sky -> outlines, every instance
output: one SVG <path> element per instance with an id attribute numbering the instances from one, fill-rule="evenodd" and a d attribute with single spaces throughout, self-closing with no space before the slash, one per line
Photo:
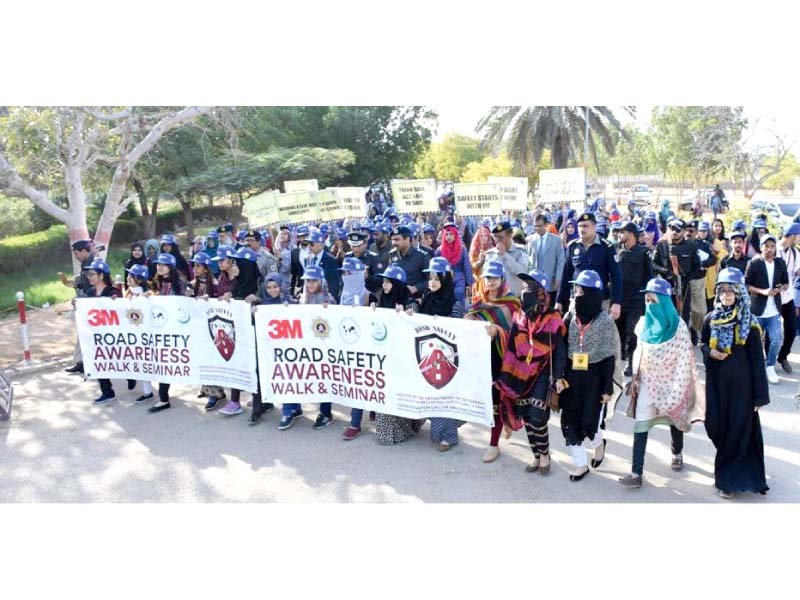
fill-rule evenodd
<path id="1" fill-rule="evenodd" d="M 795 141 L 795 154 L 800 146 L 800 115 L 796 109 L 790 106 L 760 105 L 745 105 L 745 115 L 750 121 L 751 127 L 757 122 L 753 136 L 748 136 L 753 144 L 769 144 L 773 139 L 769 133 L 770 129 L 787 136 L 787 142 Z M 439 128 L 433 141 L 440 141 L 447 133 L 459 133 L 477 138 L 474 128 L 477 123 L 488 111 L 489 105 L 450 104 L 434 106 L 439 115 Z M 649 123 L 653 105 L 637 106 L 636 125 L 641 129 L 646 129 Z M 620 110 L 620 117 L 623 122 L 631 120 Z"/>

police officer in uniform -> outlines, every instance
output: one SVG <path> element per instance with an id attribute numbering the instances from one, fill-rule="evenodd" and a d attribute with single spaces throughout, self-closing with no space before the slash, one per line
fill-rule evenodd
<path id="1" fill-rule="evenodd" d="M 87 274 L 93 262 L 97 257 L 92 239 L 74 241 L 71 245 L 73 256 L 80 264 L 80 274 L 70 281 L 62 272 L 58 274 L 63 285 L 74 288 L 77 296 L 71 301 L 74 308 L 75 304 L 75 298 L 81 298 L 85 297 L 92 286 L 89 282 Z M 79 337 L 74 348 L 73 359 L 75 364 L 71 367 L 64 370 L 69 373 L 84 373 Z"/>
<path id="2" fill-rule="evenodd" d="M 430 257 L 412 245 L 412 233 L 410 227 L 403 225 L 398 225 L 392 231 L 392 243 L 394 247 L 389 254 L 389 264 L 400 266 L 405 272 L 407 277 L 406 284 L 413 297 L 420 298 L 423 292 L 427 289 L 428 274 L 423 271 L 428 268 Z"/>
<path id="3" fill-rule="evenodd" d="M 365 283 L 367 290 L 375 294 L 380 287 L 382 282 L 380 275 L 384 270 L 384 265 L 377 254 L 367 249 L 367 244 L 368 236 L 366 232 L 360 231 L 354 231 L 349 234 L 347 239 L 352 250 L 345 255 L 345 258 L 350 257 L 358 258 L 366 267 L 366 274 Z"/>
<path id="4" fill-rule="evenodd" d="M 580 272 L 586 269 L 596 271 L 604 285 L 604 302 L 610 303 L 611 318 L 618 319 L 621 311 L 622 293 L 622 276 L 614 245 L 610 242 L 600 237 L 596 231 L 596 216 L 590 212 L 584 212 L 578 219 L 579 237 L 572 241 L 567 248 L 567 257 L 555 308 L 563 313 L 569 304 L 571 288 L 570 281 L 575 279 Z"/>
<path id="5" fill-rule="evenodd" d="M 621 345 L 621 359 L 628 362 L 624 372 L 624 376 L 632 376 L 632 358 L 637 344 L 637 340 L 634 329 L 640 317 L 644 315 L 645 307 L 643 290 L 652 277 L 652 267 L 650 258 L 646 248 L 638 243 L 638 227 L 633 223 L 627 223 L 618 228 L 618 239 L 617 256 L 622 275 L 622 303 L 620 317 L 616 322 L 620 337 Z"/>
<path id="6" fill-rule="evenodd" d="M 683 308 L 681 316 L 690 328 L 691 295 L 689 281 L 696 278 L 701 269 L 701 265 L 696 243 L 690 240 L 685 239 L 684 232 L 686 224 L 682 219 L 673 219 L 668 224 L 668 235 L 657 244 L 653 260 L 653 269 L 655 273 L 670 282 L 673 292 L 673 301 L 678 305 L 676 297 L 679 287 L 683 304 Z M 670 256 L 677 256 L 678 274 L 674 273 Z"/>

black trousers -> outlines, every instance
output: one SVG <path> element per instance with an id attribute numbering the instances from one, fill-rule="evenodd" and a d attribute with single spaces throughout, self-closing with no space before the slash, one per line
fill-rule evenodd
<path id="1" fill-rule="evenodd" d="M 634 433 L 632 472 L 641 476 L 643 471 L 647 441 L 649 432 L 638 432 Z M 671 442 L 672 455 L 682 454 L 684 433 L 670 424 Z"/>
<path id="2" fill-rule="evenodd" d="M 783 322 L 783 343 L 779 351 L 777 359 L 779 363 L 787 359 L 792 347 L 796 335 L 797 323 L 797 317 L 794 302 L 792 301 L 782 305 L 780 312 Z"/>
<path id="3" fill-rule="evenodd" d="M 110 379 L 97 379 L 98 383 L 100 387 L 102 395 L 105 396 L 110 396 L 114 394 L 113 386 Z"/>
<path id="4" fill-rule="evenodd" d="M 615 322 L 618 330 L 621 346 L 621 359 L 624 361 L 632 359 L 635 350 L 637 346 L 637 338 L 634 332 L 637 323 L 644 313 L 643 308 L 636 306 L 627 307 L 623 305 L 620 313 L 620 317 Z"/>

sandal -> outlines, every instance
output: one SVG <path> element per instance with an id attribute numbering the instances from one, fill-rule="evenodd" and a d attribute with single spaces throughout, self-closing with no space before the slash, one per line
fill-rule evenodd
<path id="1" fill-rule="evenodd" d="M 540 468 L 540 459 L 536 458 L 533 462 L 525 466 L 525 472 L 530 473 L 537 472 Z"/>
<path id="2" fill-rule="evenodd" d="M 551 465 L 549 454 L 547 455 L 542 455 L 543 457 L 547 457 L 547 463 L 539 466 L 539 471 L 540 475 L 545 475 L 549 474 L 550 468 L 550 463 Z"/>

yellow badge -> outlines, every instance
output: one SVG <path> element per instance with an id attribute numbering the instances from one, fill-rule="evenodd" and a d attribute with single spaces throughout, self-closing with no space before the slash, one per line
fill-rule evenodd
<path id="1" fill-rule="evenodd" d="M 572 369 L 578 371 L 587 371 L 589 363 L 589 355 L 586 353 L 574 353 L 572 361 Z"/>

